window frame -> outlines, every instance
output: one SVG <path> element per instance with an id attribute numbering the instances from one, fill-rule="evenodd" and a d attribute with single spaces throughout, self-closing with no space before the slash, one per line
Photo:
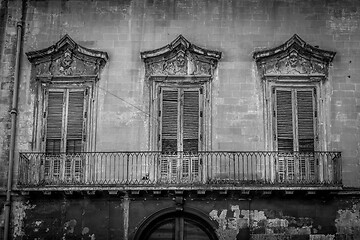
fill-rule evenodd
<path id="1" fill-rule="evenodd" d="M 149 146 L 151 151 L 161 151 L 161 141 L 158 141 L 161 136 L 161 126 L 162 116 L 158 116 L 161 109 L 162 100 L 161 97 L 161 88 L 173 89 L 177 89 L 181 88 L 186 89 L 202 89 L 202 96 L 199 96 L 202 102 L 199 101 L 199 107 L 202 112 L 202 116 L 199 125 L 199 146 L 198 151 L 208 151 L 211 147 L 211 83 L 211 77 L 199 77 L 193 76 L 189 77 L 179 76 L 173 76 L 161 77 L 151 77 L 150 82 L 150 109 Z"/>
<path id="2" fill-rule="evenodd" d="M 48 144 L 48 132 L 47 127 L 48 129 L 49 106 L 49 102 L 50 92 L 62 93 L 63 96 L 62 101 L 61 123 L 60 152 L 52 152 L 55 153 L 74 153 L 83 152 L 85 148 L 86 142 L 86 137 L 87 131 L 86 131 L 88 100 L 87 102 L 88 94 L 88 88 L 78 87 L 67 87 L 63 88 L 57 87 L 53 87 L 51 88 L 47 88 L 44 92 L 45 96 L 44 97 L 44 113 L 43 117 L 44 117 L 42 130 L 44 131 L 43 136 L 44 151 L 47 154 L 51 154 L 51 150 L 50 153 L 47 148 Z M 68 152 L 68 141 L 70 140 L 68 134 L 69 115 L 70 95 L 71 92 L 83 92 L 84 95 L 82 100 L 83 102 L 82 121 L 81 150 L 73 152 L 74 151 Z"/>
<path id="3" fill-rule="evenodd" d="M 328 139 L 326 128 L 329 121 L 326 116 L 326 111 L 329 105 L 329 100 L 326 96 L 327 88 L 324 83 L 325 78 L 321 77 L 300 77 L 293 75 L 295 76 L 277 77 L 265 77 L 263 84 L 264 100 L 263 98 L 264 110 L 264 115 L 265 127 L 264 131 L 265 135 L 265 149 L 271 151 L 277 151 L 277 147 L 275 143 L 275 135 L 276 129 L 275 122 L 276 120 L 273 115 L 273 112 L 275 105 L 273 90 L 277 88 L 298 89 L 312 89 L 316 92 L 314 101 L 316 108 L 317 115 L 314 119 L 314 132 L 315 138 L 314 145 L 314 151 L 326 151 Z"/>
<path id="4" fill-rule="evenodd" d="M 83 90 L 88 92 L 84 98 L 84 112 L 86 112 L 86 118 L 83 131 L 86 133 L 86 139 L 83 141 L 82 152 L 90 152 L 95 150 L 96 130 L 97 117 L 96 104 L 95 100 L 98 93 L 95 85 L 97 81 L 97 77 L 64 77 L 66 78 L 58 77 L 54 77 L 50 79 L 38 77 L 37 80 L 37 91 L 35 103 L 34 117 L 33 140 L 33 150 L 45 153 L 46 151 L 46 129 L 47 119 L 44 115 L 47 109 L 47 100 L 49 91 L 74 90 Z M 62 136 L 61 144 L 64 145 L 64 136 Z M 65 153 L 62 150 L 61 153 Z"/>
<path id="5" fill-rule="evenodd" d="M 271 105 L 273 113 L 272 121 L 273 127 L 273 134 L 274 148 L 278 151 L 280 151 L 278 142 L 279 136 L 277 124 L 278 124 L 278 115 L 277 108 L 278 110 L 277 94 L 276 90 L 285 91 L 289 91 L 291 95 L 292 122 L 293 148 L 292 152 L 300 152 L 300 144 L 299 123 L 299 119 L 298 114 L 299 110 L 298 106 L 297 93 L 300 91 L 312 91 L 313 95 L 312 94 L 313 110 L 313 129 L 314 137 L 313 135 L 314 145 L 314 152 L 317 148 L 317 142 L 319 138 L 318 136 L 317 109 L 317 104 L 316 87 L 312 86 L 273 86 L 272 88 Z"/>

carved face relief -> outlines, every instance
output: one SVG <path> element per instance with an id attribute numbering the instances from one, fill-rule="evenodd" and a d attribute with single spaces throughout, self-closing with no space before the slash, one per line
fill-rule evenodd
<path id="1" fill-rule="evenodd" d="M 62 58 L 60 62 L 60 72 L 66 75 L 72 74 L 71 73 L 71 68 L 70 68 L 73 61 L 72 53 L 70 52 L 65 52 L 63 57 Z"/>
<path id="2" fill-rule="evenodd" d="M 291 67 L 295 68 L 298 62 L 298 54 L 295 52 L 291 52 L 289 58 L 289 62 Z"/>
<path id="3" fill-rule="evenodd" d="M 185 59 L 185 54 L 183 52 L 179 52 L 178 56 L 176 60 L 176 64 L 178 68 L 183 68 L 185 65 L 186 60 Z"/>

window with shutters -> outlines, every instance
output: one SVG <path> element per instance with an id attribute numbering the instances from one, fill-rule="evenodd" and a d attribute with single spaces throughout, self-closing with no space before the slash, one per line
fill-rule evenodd
<path id="1" fill-rule="evenodd" d="M 72 182 L 81 180 L 83 173 L 83 157 L 80 153 L 87 150 L 87 132 L 88 102 L 89 88 L 85 87 L 74 87 L 63 85 L 65 86 L 48 87 L 43 89 L 44 94 L 43 98 L 42 130 L 42 148 L 45 153 L 43 163 L 43 173 L 45 181 L 48 179 L 52 181 L 67 181 Z"/>
<path id="2" fill-rule="evenodd" d="M 44 114 L 46 128 L 45 135 L 45 150 L 46 154 L 71 153 L 78 153 L 83 151 L 84 143 L 86 140 L 85 124 L 86 116 L 86 91 L 83 89 L 49 89 L 46 93 L 46 100 L 45 102 L 46 106 Z"/>
<path id="3" fill-rule="evenodd" d="M 101 74 L 100 73 L 108 60 L 108 53 L 83 47 L 74 41 L 69 35 L 65 34 L 60 40 L 48 47 L 34 51 L 26 52 L 29 61 L 32 65 L 31 82 L 34 91 L 36 91 L 34 105 L 34 121 L 32 147 L 34 151 L 43 153 L 41 160 L 37 165 L 41 181 L 45 180 L 50 184 L 62 181 L 73 183 L 85 179 L 83 170 L 87 164 L 83 152 L 91 152 L 95 150 L 95 133 L 97 114 L 96 108 L 97 90 L 97 83 Z"/>
<path id="4" fill-rule="evenodd" d="M 275 131 L 274 135 L 277 148 L 278 151 L 287 151 L 291 152 L 295 151 L 308 152 L 313 152 L 315 148 L 316 137 L 315 132 L 315 126 L 317 112 L 316 111 L 316 104 L 315 100 L 316 94 L 315 89 L 299 88 L 274 88 L 274 111 Z"/>
<path id="5" fill-rule="evenodd" d="M 192 88 L 163 88 L 161 91 L 161 107 L 160 111 L 161 121 L 161 137 L 160 142 L 162 153 L 174 153 L 178 152 L 195 153 L 199 150 L 200 132 L 201 119 L 200 118 L 201 113 L 199 101 L 200 101 L 200 89 Z"/>
<path id="6" fill-rule="evenodd" d="M 213 79 L 217 78 L 215 73 L 218 61 L 221 57 L 221 52 L 198 47 L 180 34 L 170 43 L 163 47 L 147 51 L 141 52 L 141 57 L 144 61 L 145 67 L 145 80 L 149 88 L 150 103 L 149 108 L 149 150 L 158 151 L 162 154 L 157 166 L 156 176 L 149 176 L 171 182 L 193 182 L 205 180 L 205 174 L 201 175 L 204 168 L 197 152 L 211 150 L 211 88 Z"/>
<path id="7" fill-rule="evenodd" d="M 256 62 L 261 84 L 263 89 L 263 96 L 265 129 L 266 149 L 276 151 L 276 157 L 272 160 L 271 181 L 286 182 L 300 182 L 315 183 L 324 179 L 323 169 L 328 165 L 327 160 L 321 158 L 317 152 L 327 152 L 329 140 L 329 116 L 327 112 L 330 107 L 330 101 L 329 97 L 331 90 L 328 83 L 329 69 L 337 52 L 325 50 L 307 43 L 295 33 L 292 37 L 279 46 L 254 52 L 253 57 Z"/>
<path id="8" fill-rule="evenodd" d="M 159 92 L 158 101 L 159 121 L 160 125 L 158 131 L 159 135 L 158 142 L 158 148 L 162 153 L 160 165 L 160 171 L 161 177 L 164 181 L 175 182 L 194 181 L 199 180 L 200 161 L 196 153 L 202 149 L 203 113 L 204 102 L 203 97 L 203 87 L 199 86 L 182 86 L 184 87 L 159 86 L 158 90 Z"/>
<path id="9" fill-rule="evenodd" d="M 277 176 L 279 181 L 296 181 L 300 180 L 313 181 L 316 176 L 316 173 L 314 153 L 317 149 L 318 142 L 317 125 L 317 106 L 316 87 L 272 87 L 273 135 L 273 145 L 277 151 L 279 151 L 277 162 Z"/>

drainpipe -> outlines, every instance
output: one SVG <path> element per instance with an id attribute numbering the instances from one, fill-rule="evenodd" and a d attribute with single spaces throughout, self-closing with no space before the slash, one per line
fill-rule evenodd
<path id="1" fill-rule="evenodd" d="M 8 240 L 9 238 L 10 221 L 11 205 L 11 198 L 13 175 L 13 170 L 15 149 L 16 135 L 16 128 L 18 109 L 17 111 L 18 103 L 18 99 L 19 77 L 20 69 L 21 47 L 22 33 L 23 29 L 23 25 L 22 21 L 17 23 L 17 35 L 15 61 L 14 83 L 13 88 L 13 92 L 11 112 L 10 111 L 11 117 L 11 132 L 9 152 L 8 175 L 7 187 L 5 207 L 5 213 L 4 240 Z M 24 11 L 24 5 L 23 8 Z"/>

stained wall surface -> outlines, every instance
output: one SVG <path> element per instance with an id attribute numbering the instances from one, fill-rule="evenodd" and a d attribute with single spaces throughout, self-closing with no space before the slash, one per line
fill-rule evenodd
<path id="1" fill-rule="evenodd" d="M 0 193 L 2 198 L 6 185 L 10 130 L 10 117 L 16 46 L 16 26 L 22 19 L 24 32 L 22 39 L 19 104 L 17 125 L 16 154 L 14 172 L 17 173 L 18 151 L 37 151 L 34 141 L 35 77 L 25 53 L 46 48 L 54 44 L 66 34 L 83 47 L 108 52 L 109 60 L 102 71 L 98 84 L 96 132 L 96 151 L 132 151 L 149 150 L 149 87 L 145 79 L 145 67 L 139 52 L 151 50 L 165 46 L 181 34 L 192 43 L 204 48 L 223 52 L 212 81 L 212 95 L 211 134 L 212 150 L 255 151 L 266 150 L 262 81 L 253 57 L 253 52 L 279 46 L 296 34 L 310 45 L 337 53 L 329 69 L 329 75 L 325 85 L 329 91 L 326 97 L 329 103 L 324 124 L 323 150 L 342 152 L 342 172 L 344 187 L 360 187 L 360 155 L 359 151 L 360 135 L 360 2 L 356 0 L 240 0 L 132 0 L 110 1 L 61 0 L 41 1 L 0 0 Z M 226 235 L 227 239 L 249 233 L 234 224 L 246 223 L 244 229 L 248 228 L 261 239 L 261 234 L 281 234 L 287 231 L 303 231 L 308 238 L 312 234 L 326 234 L 330 240 L 334 234 L 358 234 L 359 208 L 358 200 L 339 199 L 323 200 L 296 198 L 284 201 L 277 199 L 228 200 L 222 196 L 220 201 L 205 203 L 200 198 L 188 204 L 201 209 L 219 229 L 219 236 Z M 48 239 L 66 234 L 80 236 L 100 235 L 99 239 L 111 239 L 112 234 L 126 235 L 122 230 L 124 210 L 123 200 L 88 198 L 75 196 L 74 199 L 30 198 L 19 198 L 13 202 L 14 217 L 20 225 L 13 225 L 16 236 L 21 237 L 30 232 L 34 238 L 41 234 L 50 234 L 46 229 L 53 229 Z M 175 204 L 162 198 L 161 207 L 156 208 L 156 201 L 148 205 L 142 201 L 129 203 L 135 217 L 128 222 L 129 237 L 134 236 L 140 220 L 151 215 L 145 210 L 156 210 Z M 260 221 L 248 224 L 250 220 L 245 216 L 255 216 Z M 96 230 L 105 223 L 107 232 Z M 291 206 L 301 206 L 301 210 L 294 210 Z M 89 224 L 83 214 L 92 220 Z M 310 239 L 326 239 L 319 236 Z M 289 205 L 285 210 L 279 206 Z M 267 209 L 276 209 L 272 213 Z"/>
<path id="2" fill-rule="evenodd" d="M 359 7 L 358 1 L 290 1 L 284 0 L 260 1 L 135 1 L 28 1 L 23 15 L 25 19 L 21 68 L 19 112 L 17 150 L 32 150 L 33 136 L 34 80 L 31 76 L 31 65 L 24 55 L 25 52 L 43 49 L 55 43 L 67 33 L 79 44 L 85 47 L 108 52 L 109 60 L 102 72 L 99 84 L 97 129 L 96 134 L 96 151 L 149 150 L 148 126 L 149 120 L 148 86 L 144 80 L 144 64 L 140 58 L 140 52 L 165 46 L 181 34 L 191 42 L 201 47 L 222 52 L 222 58 L 219 63 L 212 85 L 212 150 L 231 150 L 248 151 L 265 150 L 264 134 L 263 101 L 261 82 L 252 55 L 255 51 L 279 46 L 296 33 L 308 44 L 336 52 L 327 83 L 330 88 L 330 105 L 328 111 L 324 149 L 342 151 L 343 156 L 344 183 L 349 186 L 359 186 L 359 115 L 359 82 Z M 2 7 L 2 16 L 7 23 L 2 42 L 1 97 L 2 161 L 6 162 L 9 130 L 9 108 L 14 60 L 16 24 L 21 18 L 21 1 L 3 1 L 2 6 L 8 5 L 7 11 Z M 5 18 L 5 11 L 9 12 Z"/>
<path id="3" fill-rule="evenodd" d="M 208 221 L 219 239 L 229 240 L 238 239 L 319 239 L 323 240 L 346 239 L 359 239 L 359 199 L 353 196 L 341 197 L 342 198 L 317 195 L 309 196 L 289 196 L 282 195 L 265 197 L 261 196 L 241 196 L 237 194 L 229 194 L 225 196 L 220 196 L 215 193 L 208 193 L 202 197 L 195 194 L 185 194 L 183 210 L 176 210 L 175 200 L 166 195 L 153 196 L 146 194 L 129 196 L 129 198 L 119 195 L 98 194 L 90 196 L 71 195 L 73 196 L 57 195 L 47 196 L 45 201 L 44 196 L 40 195 L 21 200 L 15 200 L 13 204 L 14 211 L 13 232 L 14 239 L 128 239 L 134 239 L 137 231 L 141 231 L 146 219 L 165 209 L 172 211 L 173 218 L 184 213 L 192 215 L 195 210 L 204 222 Z"/>

